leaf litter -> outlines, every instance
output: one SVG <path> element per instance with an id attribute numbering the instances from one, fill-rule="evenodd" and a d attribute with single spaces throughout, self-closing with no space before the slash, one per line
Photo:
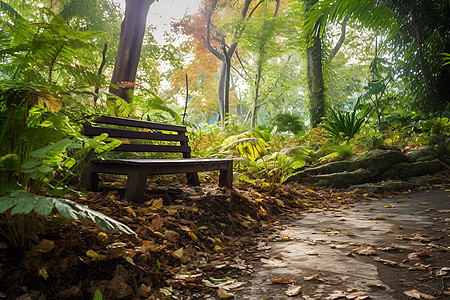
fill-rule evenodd
<path id="1" fill-rule="evenodd" d="M 252 272 L 252 267 L 236 254 L 245 249 L 253 249 L 252 255 L 259 256 L 256 234 L 267 234 L 275 229 L 272 224 L 277 217 L 294 213 L 298 211 L 337 208 L 366 199 L 376 199 L 378 195 L 364 195 L 358 191 L 347 192 L 329 188 L 309 187 L 295 183 L 283 186 L 281 191 L 270 188 L 243 187 L 231 190 L 210 185 L 203 187 L 188 187 L 184 184 L 173 184 L 165 188 L 167 182 L 160 183 L 158 176 L 146 192 L 147 201 L 141 204 L 132 203 L 123 199 L 123 177 L 104 176 L 104 184 L 99 193 L 89 192 L 82 198 L 74 194 L 69 197 L 78 202 L 124 223 L 137 233 L 137 237 L 119 233 L 105 234 L 93 226 L 82 227 L 70 222 L 47 234 L 48 246 L 41 245 L 35 253 L 24 258 L 21 264 L 23 268 L 9 267 L 3 258 L 0 262 L 3 269 L 12 274 L 1 284 L 1 292 L 10 295 L 19 295 L 25 286 L 39 278 L 53 284 L 48 284 L 39 291 L 29 291 L 48 298 L 91 298 L 98 289 L 106 299 L 141 297 L 157 300 L 160 295 L 180 299 L 188 295 L 202 298 L 215 290 L 220 299 L 233 298 L 233 291 L 245 288 L 248 283 L 234 277 Z M 260 258 L 264 267 L 287 265 L 282 257 Z M 285 284 L 289 284 L 286 296 L 297 295 L 302 291 L 302 287 L 294 285 L 289 279 Z M 347 299 L 368 299 L 361 294 L 346 293 Z M 19 288 L 14 278 L 23 278 L 24 286 Z M 5 253 L 12 254 L 7 246 L 0 252 L 0 260 Z M 259 243 L 260 251 L 267 250 L 267 243 Z M 310 280 L 323 281 L 319 276 L 311 276 Z M 351 232 L 340 232 L 345 235 L 352 236 Z M 332 229 L 325 228 L 325 232 Z"/>

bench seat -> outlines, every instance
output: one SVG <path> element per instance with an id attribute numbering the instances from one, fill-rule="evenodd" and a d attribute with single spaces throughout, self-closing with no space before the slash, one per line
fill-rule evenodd
<path id="1" fill-rule="evenodd" d="M 97 122 L 111 125 L 130 126 L 149 129 L 153 131 L 137 131 L 96 127 L 85 125 L 84 134 L 90 136 L 96 136 L 106 132 L 115 138 L 129 139 L 131 137 L 136 139 L 177 142 L 181 145 L 169 145 L 123 144 L 113 150 L 127 152 L 175 152 L 182 153 L 184 158 L 164 159 L 148 159 L 144 158 L 132 159 L 94 159 L 90 161 L 89 165 L 81 175 L 81 185 L 88 190 L 98 190 L 98 173 L 103 173 L 127 175 L 125 198 L 130 201 L 143 202 L 147 176 L 152 175 L 186 173 L 188 185 L 199 185 L 198 172 L 220 170 L 219 186 L 226 186 L 232 189 L 233 173 L 233 159 L 201 158 L 191 158 L 187 136 L 184 134 L 186 130 L 184 126 L 158 123 L 106 116 L 102 116 Z M 154 129 L 162 130 L 166 132 L 172 130 L 178 134 L 162 133 Z"/>

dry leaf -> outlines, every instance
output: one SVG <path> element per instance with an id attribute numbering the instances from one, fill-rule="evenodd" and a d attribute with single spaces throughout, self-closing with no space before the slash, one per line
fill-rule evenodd
<path id="1" fill-rule="evenodd" d="M 157 199 L 153 199 L 152 204 L 153 205 L 149 208 L 152 210 L 158 210 L 163 207 L 163 199 L 161 198 Z"/>
<path id="2" fill-rule="evenodd" d="M 286 284 L 294 283 L 295 281 L 295 280 L 285 277 L 281 277 L 283 278 L 271 279 L 269 280 L 273 283 Z"/>
<path id="3" fill-rule="evenodd" d="M 434 296 L 427 294 L 421 292 L 415 289 L 411 290 L 402 292 L 408 296 L 417 299 L 437 299 Z"/>
<path id="4" fill-rule="evenodd" d="M 100 254 L 96 252 L 93 250 L 87 250 L 86 253 L 86 255 L 94 261 L 101 261 L 105 260 L 107 256 L 102 254 Z"/>
<path id="5" fill-rule="evenodd" d="M 197 242 L 198 241 L 198 237 L 191 231 L 189 231 L 188 234 L 191 238 L 193 241 Z"/>
<path id="6" fill-rule="evenodd" d="M 351 251 L 354 253 L 356 253 L 362 255 L 366 255 L 366 256 L 375 254 L 376 252 L 372 247 L 368 246 L 361 246 L 363 247 L 359 247 Z"/>
<path id="7" fill-rule="evenodd" d="M 45 239 L 43 239 L 39 244 L 35 246 L 35 250 L 41 252 L 45 253 L 49 252 L 53 249 L 55 245 L 54 246 L 54 241 L 49 240 Z"/>
<path id="8" fill-rule="evenodd" d="M 360 300 L 367 299 L 369 298 L 369 294 L 366 292 L 358 291 L 360 292 L 354 292 L 347 295 L 346 296 L 347 299 L 356 299 Z"/>
<path id="9" fill-rule="evenodd" d="M 228 292 L 224 289 L 223 288 L 219 288 L 218 295 L 220 299 L 226 299 L 233 298 L 234 296 L 234 294 Z"/>
<path id="10" fill-rule="evenodd" d="M 300 287 L 302 286 L 298 286 L 292 285 L 290 286 L 289 286 L 285 293 L 286 293 L 286 295 L 290 297 L 295 296 L 296 296 L 300 293 L 302 288 Z"/>
<path id="11" fill-rule="evenodd" d="M 375 220 L 385 220 L 387 219 L 383 216 L 377 216 L 376 215 Z"/>

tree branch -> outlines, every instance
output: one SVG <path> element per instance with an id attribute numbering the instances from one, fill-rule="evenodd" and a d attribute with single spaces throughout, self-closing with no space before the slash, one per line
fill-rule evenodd
<path id="1" fill-rule="evenodd" d="M 342 45 L 345 39 L 346 32 L 346 28 L 347 22 L 349 18 L 349 15 L 346 15 L 341 25 L 342 25 L 341 31 L 341 35 L 338 41 L 330 55 L 330 56 L 327 61 L 327 63 L 329 63 L 333 60 L 335 56 L 338 52 Z"/>

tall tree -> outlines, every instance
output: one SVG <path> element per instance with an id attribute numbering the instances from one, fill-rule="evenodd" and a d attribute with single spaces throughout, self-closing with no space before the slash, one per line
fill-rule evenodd
<path id="1" fill-rule="evenodd" d="M 324 88 L 322 68 L 322 43 L 321 38 L 317 32 L 313 35 L 307 35 L 307 47 L 306 51 L 307 59 L 307 73 L 310 104 L 310 119 L 312 127 L 316 127 L 320 123 L 321 119 L 325 114 L 325 103 Z M 318 0 L 305 0 L 305 9 L 307 13 L 310 10 L 312 6 L 318 2 Z"/>
<path id="2" fill-rule="evenodd" d="M 442 66 L 440 59 L 440 53 L 450 51 L 450 5 L 449 1 L 431 0 L 367 0 L 363 1 L 343 0 L 324 0 L 317 4 L 310 10 L 308 28 L 321 33 L 321 25 L 342 20 L 347 14 L 350 21 L 356 21 L 371 29 L 388 32 L 388 45 L 391 50 L 391 55 L 396 63 L 398 70 L 399 77 L 403 79 L 404 88 L 408 98 L 414 101 L 425 110 L 432 111 L 443 109 L 449 98 L 450 92 L 450 66 Z"/>
<path id="3" fill-rule="evenodd" d="M 125 16 L 121 26 L 121 31 L 117 55 L 114 69 L 111 81 L 112 84 L 117 86 L 110 86 L 110 92 L 129 102 L 130 102 L 128 92 L 133 89 L 133 86 L 135 82 L 142 44 L 145 32 L 147 15 L 151 4 L 153 4 L 155 0 L 126 0 L 126 5 Z"/>
<path id="4" fill-rule="evenodd" d="M 204 44 L 210 52 L 222 62 L 221 66 L 218 89 L 218 97 L 220 113 L 220 118 L 223 127 L 225 124 L 225 119 L 229 111 L 229 91 L 231 71 L 231 59 L 235 52 L 238 45 L 238 41 L 245 29 L 247 20 L 249 19 L 257 8 L 264 0 L 260 0 L 250 11 L 250 6 L 253 0 L 245 0 L 241 9 L 240 20 L 235 28 L 231 38 L 231 44 L 228 44 L 227 39 L 227 35 L 219 30 L 217 26 L 212 21 L 213 15 L 217 8 L 219 0 L 212 0 L 211 2 L 207 1 L 204 2 L 204 7 L 202 11 L 206 19 L 206 32 L 203 38 L 204 40 Z"/>

